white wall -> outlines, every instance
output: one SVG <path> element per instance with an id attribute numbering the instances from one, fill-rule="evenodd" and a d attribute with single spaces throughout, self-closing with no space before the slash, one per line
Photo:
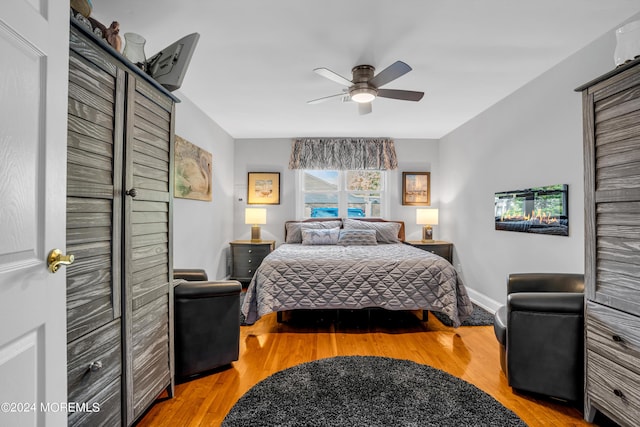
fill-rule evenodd
<path id="1" fill-rule="evenodd" d="M 208 117 L 183 94 L 178 92 L 176 96 L 183 102 L 176 104 L 176 134 L 196 145 L 212 153 L 213 160 L 212 171 L 212 202 L 174 198 L 173 234 L 174 268 L 205 268 L 210 279 L 223 279 L 227 277 L 228 242 L 233 239 L 233 212 L 231 208 L 233 201 L 233 165 L 234 151 L 233 138 Z"/>
<path id="2" fill-rule="evenodd" d="M 418 139 L 403 139 L 395 141 L 396 152 L 398 160 L 398 170 L 389 172 L 390 204 L 390 214 L 388 219 L 405 221 L 406 240 L 420 240 L 422 236 L 422 225 L 416 225 L 416 206 L 402 206 L 402 172 L 430 172 L 431 186 L 431 208 L 438 208 L 440 203 L 442 175 L 439 163 L 439 147 L 438 140 Z M 440 239 L 440 225 L 433 227 L 434 239 Z"/>
<path id="3" fill-rule="evenodd" d="M 251 205 L 251 207 L 265 207 L 267 211 L 267 224 L 261 226 L 261 239 L 266 240 L 276 240 L 277 244 L 281 243 L 284 236 L 284 221 L 294 219 L 295 211 L 295 174 L 288 169 L 288 164 L 291 147 L 291 139 L 285 138 L 281 139 L 243 139 L 235 141 L 234 162 L 234 192 L 233 213 L 234 217 L 233 240 L 245 240 L 250 239 L 250 225 L 245 225 L 244 220 L 245 207 L 250 207 L 246 202 L 248 172 L 280 172 L 280 205 Z"/>
<path id="4" fill-rule="evenodd" d="M 613 34 L 609 34 L 564 61 L 440 140 L 440 166 L 442 170 L 441 197 L 441 237 L 455 243 L 454 262 L 472 296 L 491 309 L 506 301 L 506 277 L 511 272 L 584 272 L 584 215 L 581 96 L 573 89 L 614 68 L 613 55 L 615 44 Z M 500 231 L 494 230 L 494 192 L 554 184 L 569 184 L 569 237 Z"/>
<path id="5" fill-rule="evenodd" d="M 244 209 L 249 206 L 246 204 L 247 188 L 247 172 L 281 172 L 281 205 L 267 205 L 267 224 L 260 227 L 262 240 L 276 240 L 277 244 L 282 243 L 284 236 L 284 221 L 296 219 L 295 192 L 295 172 L 288 169 L 292 138 L 281 139 L 241 139 L 235 141 L 235 160 L 234 175 L 235 179 L 234 216 L 234 239 L 250 239 L 250 226 L 244 224 Z M 401 205 L 402 172 L 430 171 L 432 180 L 431 193 L 432 207 L 438 207 L 440 192 L 438 187 L 441 180 L 438 165 L 438 141 L 422 139 L 395 140 L 395 144 L 399 167 L 396 171 L 390 171 L 388 184 L 390 189 L 390 210 L 389 219 L 405 221 L 407 240 L 420 239 L 422 227 L 415 224 L 415 207 Z M 438 238 L 438 225 L 434 229 L 434 237 Z"/>

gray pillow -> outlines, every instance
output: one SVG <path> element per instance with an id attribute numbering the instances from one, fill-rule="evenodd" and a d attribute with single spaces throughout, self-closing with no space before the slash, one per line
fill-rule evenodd
<path id="1" fill-rule="evenodd" d="M 337 220 L 335 221 L 327 221 L 305 222 L 294 222 L 286 224 L 286 239 L 285 243 L 302 243 L 302 236 L 301 231 L 302 227 L 309 229 L 322 229 L 339 228 L 342 224 L 342 220 Z"/>
<path id="2" fill-rule="evenodd" d="M 339 228 L 323 229 L 309 229 L 303 227 L 301 231 L 302 237 L 302 245 L 336 245 L 338 241 L 340 230 Z"/>
<path id="3" fill-rule="evenodd" d="M 360 245 L 364 246 L 369 245 L 377 245 L 376 236 L 376 230 L 357 230 L 353 229 L 349 230 L 341 229 L 338 241 L 338 245 L 348 246 L 355 245 Z"/>
<path id="4" fill-rule="evenodd" d="M 399 231 L 401 227 L 401 224 L 396 222 L 372 222 L 356 220 L 346 218 L 348 219 L 344 219 L 344 229 L 375 230 L 376 234 L 376 239 L 378 243 L 400 243 L 398 236 Z"/>

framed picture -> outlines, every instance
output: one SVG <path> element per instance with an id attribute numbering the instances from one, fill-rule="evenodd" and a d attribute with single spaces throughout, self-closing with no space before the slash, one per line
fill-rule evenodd
<path id="1" fill-rule="evenodd" d="M 247 204 L 280 204 L 280 172 L 248 172 L 248 185 Z"/>
<path id="2" fill-rule="evenodd" d="M 402 205 L 417 206 L 430 206 L 430 172 L 402 172 Z"/>
<path id="3" fill-rule="evenodd" d="M 174 189 L 174 197 L 206 201 L 212 201 L 212 154 L 177 135 L 175 136 L 174 165 L 175 172 Z"/>

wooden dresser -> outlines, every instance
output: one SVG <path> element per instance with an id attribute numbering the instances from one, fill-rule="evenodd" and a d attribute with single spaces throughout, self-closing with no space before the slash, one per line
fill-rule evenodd
<path id="1" fill-rule="evenodd" d="M 442 257 L 451 263 L 453 262 L 453 246 L 452 242 L 440 241 L 435 240 L 430 242 L 420 241 L 405 241 L 405 243 L 423 250 L 433 253 Z"/>
<path id="2" fill-rule="evenodd" d="M 252 280 L 256 270 L 262 262 L 265 257 L 275 249 L 275 241 L 271 240 L 265 240 L 258 242 L 254 242 L 250 240 L 238 240 L 230 242 L 232 271 L 230 279 L 239 281 L 246 285 Z"/>
<path id="3" fill-rule="evenodd" d="M 585 388 L 585 419 L 592 421 L 598 410 L 621 425 L 636 426 L 640 418 L 640 60 L 636 60 L 578 88 L 583 94 L 585 201 L 585 321 L 586 329 L 585 361 L 586 365 Z"/>
<path id="4" fill-rule="evenodd" d="M 70 34 L 67 163 L 67 250 L 76 257 L 67 275 L 68 402 L 99 404 L 100 411 L 69 413 L 69 425 L 131 425 L 166 388 L 173 395 L 173 333 L 172 251 L 171 240 L 172 226 L 174 97 L 137 69 L 119 54 L 72 19 Z"/>

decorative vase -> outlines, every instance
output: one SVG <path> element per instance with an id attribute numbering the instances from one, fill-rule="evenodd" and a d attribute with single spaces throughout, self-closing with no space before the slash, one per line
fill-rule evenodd
<path id="1" fill-rule="evenodd" d="M 640 21 L 633 21 L 621 27 L 616 30 L 616 46 L 614 56 L 614 61 L 616 66 L 620 66 L 640 55 Z"/>
<path id="2" fill-rule="evenodd" d="M 144 71 L 146 67 L 146 57 L 144 51 L 144 46 L 146 42 L 145 38 L 135 33 L 124 33 L 125 45 L 123 53 L 125 57 L 135 64 Z"/>

